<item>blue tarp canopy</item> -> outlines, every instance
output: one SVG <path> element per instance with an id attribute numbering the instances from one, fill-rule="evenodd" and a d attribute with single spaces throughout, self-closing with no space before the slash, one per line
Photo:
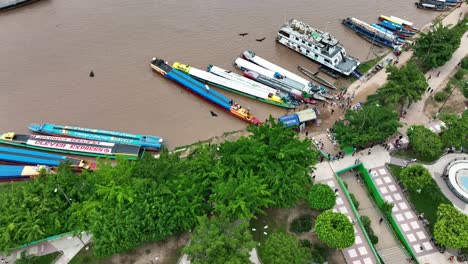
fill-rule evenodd
<path id="1" fill-rule="evenodd" d="M 292 115 L 287 115 L 279 117 L 278 120 L 284 124 L 284 125 L 288 127 L 295 126 L 300 124 L 298 116 L 295 114 L 290 114 Z"/>

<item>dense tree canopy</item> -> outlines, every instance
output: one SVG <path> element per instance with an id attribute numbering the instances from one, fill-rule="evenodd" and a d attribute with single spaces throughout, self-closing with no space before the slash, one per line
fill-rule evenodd
<path id="1" fill-rule="evenodd" d="M 416 165 L 411 165 L 401 170 L 400 177 L 402 182 L 406 189 L 415 191 L 424 189 L 431 185 L 435 184 L 429 171 L 421 165 L 415 164 Z"/>
<path id="2" fill-rule="evenodd" d="M 306 260 L 311 257 L 311 255 L 308 249 L 300 245 L 300 242 L 295 236 L 288 234 L 280 232 L 281 233 L 274 233 L 269 236 L 264 245 L 262 258 L 262 262 L 266 264 L 301 264 L 306 263 Z"/>
<path id="3" fill-rule="evenodd" d="M 387 78 L 387 82 L 385 85 L 378 89 L 377 94 L 371 98 L 377 99 L 380 104 L 387 105 L 398 105 L 402 107 L 406 105 L 408 106 L 412 103 L 420 100 L 425 91 L 428 86 L 428 84 L 424 75 L 413 61 L 410 60 L 406 65 L 401 68 L 390 66 L 386 69 L 389 74 Z"/>
<path id="4" fill-rule="evenodd" d="M 347 217 L 347 216 L 341 213 L 336 213 L 332 211 L 326 211 L 318 216 L 316 220 L 315 229 L 319 239 L 330 247 L 335 248 L 341 249 L 352 246 L 354 244 L 355 238 L 354 229 L 353 225 Z"/>
<path id="5" fill-rule="evenodd" d="M 292 206 L 305 196 L 311 186 L 310 175 L 317 160 L 317 153 L 308 140 L 301 141 L 295 132 L 271 120 L 262 126 L 248 128 L 253 135 L 219 145 L 195 146 L 187 157 L 180 159 L 177 153 L 162 152 L 157 159 L 149 153 L 138 161 L 117 160 L 115 166 L 104 160 L 99 162 L 98 170 L 77 175 L 64 166 L 55 174 L 41 175 L 37 180 L 11 185 L 6 192 L 0 192 L 0 250 L 5 251 L 25 243 L 65 232 L 83 230 L 93 234 L 95 256 L 106 256 L 130 250 L 146 242 L 160 241 L 168 237 L 195 228 L 199 217 L 213 212 L 231 221 L 238 219 L 248 219 L 268 206 Z"/>
<path id="6" fill-rule="evenodd" d="M 447 127 L 442 129 L 441 138 L 443 142 L 446 147 L 454 147 L 459 148 L 461 147 L 468 148 L 468 110 L 465 110 L 459 118 L 456 114 L 450 114 L 442 116 L 441 118 L 445 123 Z"/>
<path id="7" fill-rule="evenodd" d="M 438 216 L 437 221 L 434 227 L 434 235 L 437 242 L 449 248 L 453 248 L 457 249 L 464 248 L 468 248 L 468 216 L 464 214 L 451 205 L 444 204 L 440 204 L 437 211 Z"/>
<path id="8" fill-rule="evenodd" d="M 315 149 L 311 147 L 311 141 L 307 139 L 302 141 L 298 139 L 298 134 L 289 128 L 284 128 L 282 124 L 271 118 L 261 126 L 250 126 L 247 130 L 253 134 L 247 138 L 242 138 L 236 141 L 223 143 L 220 147 L 221 164 L 235 171 L 238 169 L 243 170 L 247 168 L 251 169 L 253 174 L 263 179 L 271 195 L 271 199 L 276 207 L 290 207 L 296 204 L 300 199 L 305 198 L 308 190 L 311 186 L 310 174 L 318 158 L 318 153 Z"/>
<path id="9" fill-rule="evenodd" d="M 407 130 L 407 134 L 412 148 L 419 156 L 427 160 L 434 160 L 441 156 L 443 149 L 443 144 L 440 138 L 437 134 L 433 132 L 429 129 L 421 125 L 413 125 Z"/>
<path id="10" fill-rule="evenodd" d="M 193 233 L 190 244 L 185 247 L 183 251 L 189 256 L 191 263 L 198 264 L 219 264 L 230 263 L 235 264 L 250 263 L 249 258 L 249 253 L 256 244 L 252 239 L 252 236 L 248 230 L 248 221 L 242 221 L 230 222 L 227 219 L 214 217 L 209 219 L 205 216 L 199 218 L 199 224 Z"/>
<path id="11" fill-rule="evenodd" d="M 459 46 L 461 41 L 460 39 L 463 29 L 459 26 L 451 29 L 439 23 L 435 25 L 433 30 L 427 33 L 421 32 L 413 48 L 414 52 L 413 54 L 422 65 L 427 68 L 435 68 L 444 65 L 447 61 L 451 59 L 452 55 Z"/>
<path id="12" fill-rule="evenodd" d="M 308 199 L 307 199 L 310 206 L 314 209 L 324 211 L 322 210 L 327 210 L 333 208 L 336 202 L 336 195 L 332 189 L 327 185 L 323 184 L 315 184 L 311 189 L 311 190 L 308 195 Z"/>
<path id="13" fill-rule="evenodd" d="M 360 110 L 356 111 L 352 110 L 348 110 L 345 115 L 345 119 L 337 121 L 333 128 L 336 138 L 342 146 L 360 146 L 365 147 L 384 142 L 389 137 L 397 132 L 398 127 L 400 127 L 399 116 L 397 113 L 393 112 L 391 108 L 383 107 L 374 103 L 372 104 L 366 105 Z"/>

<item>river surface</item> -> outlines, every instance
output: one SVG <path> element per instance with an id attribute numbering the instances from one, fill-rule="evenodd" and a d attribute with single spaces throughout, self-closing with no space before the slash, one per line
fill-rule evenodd
<path id="1" fill-rule="evenodd" d="M 298 64 L 313 70 L 317 68 L 317 64 L 275 42 L 276 31 L 284 22 L 293 17 L 333 34 L 344 44 L 348 54 L 363 60 L 368 56 L 370 44 L 342 25 L 340 20 L 351 15 L 369 23 L 375 23 L 380 14 L 393 15 L 412 21 L 419 28 L 440 14 L 415 8 L 413 2 L 408 0 L 373 0 L 337 1 L 323 0 L 253 1 L 203 0 L 181 1 L 137 0 L 43 0 L 33 4 L 0 14 L 0 131 L 27 132 L 27 125 L 32 122 L 44 122 L 155 135 L 165 138 L 170 148 L 220 135 L 224 132 L 246 128 L 245 123 L 191 94 L 174 83 L 153 72 L 148 65 L 152 57 L 159 57 L 171 62 L 178 61 L 202 69 L 211 64 L 234 71 L 233 62 L 243 50 L 252 50 L 260 56 L 300 75 L 296 68 Z M 266 119 L 270 114 L 276 117 L 285 114 L 287 110 L 221 91 L 247 108 L 261 120 Z M 245 38 L 237 35 L 244 32 L 250 33 Z M 94 78 L 88 77 L 91 70 L 96 74 Z M 212 117 L 209 110 L 216 112 L 218 116 Z M 264 42 L 254 41 L 265 36 Z"/>

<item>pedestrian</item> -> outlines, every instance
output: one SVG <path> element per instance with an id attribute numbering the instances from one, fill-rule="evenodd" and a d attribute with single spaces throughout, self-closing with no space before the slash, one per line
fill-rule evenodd
<path id="1" fill-rule="evenodd" d="M 434 90 L 431 88 L 430 93 L 431 94 L 432 94 Z"/>
<path id="2" fill-rule="evenodd" d="M 332 109 L 331 112 L 332 116 L 334 112 L 334 109 Z"/>
<path id="3" fill-rule="evenodd" d="M 431 88 L 430 86 L 429 86 L 426 91 L 427 92 L 429 92 Z"/>
<path id="4" fill-rule="evenodd" d="M 422 245 L 420 247 L 421 252 L 422 251 L 424 250 L 424 249 Z"/>
<path id="5" fill-rule="evenodd" d="M 308 131 L 305 132 L 306 138 L 308 135 Z"/>
<path id="6" fill-rule="evenodd" d="M 337 193 L 338 191 L 338 189 L 335 189 L 334 192 Z"/>
<path id="7" fill-rule="evenodd" d="M 441 72 L 440 70 L 437 75 L 437 77 L 439 77 Z"/>
<path id="8" fill-rule="evenodd" d="M 373 169 L 369 169 L 368 172 L 370 174 L 372 170 Z"/>
<path id="9" fill-rule="evenodd" d="M 430 74 L 427 80 L 431 79 L 431 75 Z"/>
<path id="10" fill-rule="evenodd" d="M 379 223 L 380 225 L 383 221 L 383 218 L 380 218 Z"/>
<path id="11" fill-rule="evenodd" d="M 371 155 L 371 149 L 368 150 L 368 155 Z"/>

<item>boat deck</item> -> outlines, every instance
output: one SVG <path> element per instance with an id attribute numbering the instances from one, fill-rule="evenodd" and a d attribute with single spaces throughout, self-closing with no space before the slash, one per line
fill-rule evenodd
<path id="1" fill-rule="evenodd" d="M 96 141 L 90 140 L 68 138 L 48 136 L 34 135 L 16 134 L 12 142 L 16 142 L 29 146 L 37 148 L 69 153 L 91 154 L 91 153 L 102 156 L 125 155 L 140 156 L 142 148 L 138 145 L 131 145 Z"/>

